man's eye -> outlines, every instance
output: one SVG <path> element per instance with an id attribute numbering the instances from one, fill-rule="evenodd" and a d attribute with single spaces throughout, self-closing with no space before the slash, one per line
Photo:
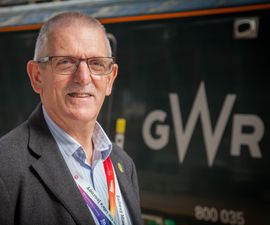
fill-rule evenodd
<path id="1" fill-rule="evenodd" d="M 92 60 L 94 61 L 90 61 L 90 65 L 96 67 L 105 67 L 105 65 L 103 61 L 97 60 Z"/>
<path id="2" fill-rule="evenodd" d="M 70 58 L 62 58 L 64 59 L 59 59 L 57 63 L 59 65 L 65 65 L 74 64 L 75 63 L 74 60 L 73 60 Z"/>

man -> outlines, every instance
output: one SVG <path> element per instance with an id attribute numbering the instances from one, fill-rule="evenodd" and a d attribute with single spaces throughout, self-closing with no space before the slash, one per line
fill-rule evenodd
<path id="1" fill-rule="evenodd" d="M 0 225 L 51 225 L 132 224 L 141 224 L 138 184 L 134 163 L 123 150 L 112 144 L 96 120 L 105 97 L 111 94 L 113 83 L 117 75 L 118 67 L 111 56 L 111 51 L 105 30 L 99 22 L 92 18 L 80 13 L 63 13 L 54 17 L 44 24 L 37 39 L 34 59 L 28 62 L 27 69 L 32 86 L 35 92 L 40 95 L 41 103 L 27 121 L 0 139 Z"/>

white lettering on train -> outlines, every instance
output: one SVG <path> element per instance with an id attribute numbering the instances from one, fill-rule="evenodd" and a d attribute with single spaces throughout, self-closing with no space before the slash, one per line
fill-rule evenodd
<path id="1" fill-rule="evenodd" d="M 177 93 L 169 93 L 169 99 L 176 142 L 179 160 L 180 164 L 184 161 L 191 138 L 195 128 L 196 123 L 200 120 L 201 121 L 202 129 L 206 152 L 208 165 L 212 166 L 219 146 L 234 105 L 236 98 L 236 94 L 228 94 L 225 99 L 215 126 L 214 129 L 211 124 L 209 109 L 204 82 L 201 82 L 187 121 L 184 128 L 180 102 Z M 248 146 L 251 157 L 256 158 L 261 158 L 262 156 L 259 143 L 264 134 L 264 125 L 262 119 L 256 115 L 248 114 L 234 114 L 233 118 L 230 155 L 235 156 L 240 156 L 241 146 L 244 145 Z M 148 114 L 144 121 L 143 126 L 142 133 L 145 144 L 152 150 L 160 150 L 168 145 L 170 133 L 170 126 L 164 123 L 167 116 L 167 112 L 160 110 L 154 110 Z M 242 132 L 244 127 L 250 127 L 253 132 L 246 133 Z"/>

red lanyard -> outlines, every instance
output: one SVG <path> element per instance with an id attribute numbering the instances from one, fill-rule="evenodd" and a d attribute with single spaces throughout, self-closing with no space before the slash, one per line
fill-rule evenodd
<path id="1" fill-rule="evenodd" d="M 115 179 L 114 175 L 113 166 L 110 157 L 107 157 L 107 158 L 103 163 L 106 176 L 107 183 L 108 187 L 109 203 L 109 208 L 112 215 L 113 216 L 115 216 L 116 210 L 116 196 Z"/>

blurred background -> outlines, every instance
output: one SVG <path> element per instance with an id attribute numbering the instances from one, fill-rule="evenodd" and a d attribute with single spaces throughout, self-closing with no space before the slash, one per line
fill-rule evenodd
<path id="1" fill-rule="evenodd" d="M 88 0 L 53 1 L 33 0 L 0 0 L 0 135 L 4 134 L 26 119 L 39 101 L 38 97 L 32 90 L 26 71 L 26 64 L 33 56 L 35 42 L 40 26 L 50 17 L 60 12 L 74 10 L 83 12 L 98 18 L 106 27 L 119 68 L 119 75 L 112 94 L 106 101 L 99 119 L 112 140 L 122 147 L 134 160 L 138 171 L 143 217 L 145 225 L 203 225 L 207 224 L 224 225 L 269 225 L 270 199 L 270 75 L 269 65 L 270 55 L 270 0 L 210 0 L 206 1 L 194 0 L 129 0 Z"/>
<path id="2" fill-rule="evenodd" d="M 1 0 L 0 3 L 1 6 L 4 7 L 19 5 L 33 4 L 38 3 L 52 2 L 63 1 L 73 1 L 71 0 Z"/>

